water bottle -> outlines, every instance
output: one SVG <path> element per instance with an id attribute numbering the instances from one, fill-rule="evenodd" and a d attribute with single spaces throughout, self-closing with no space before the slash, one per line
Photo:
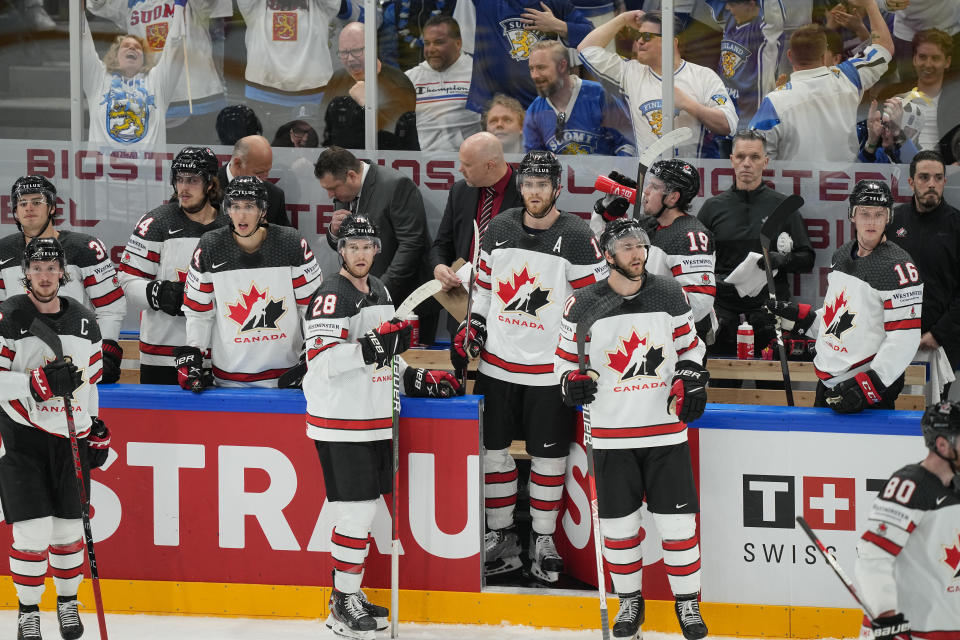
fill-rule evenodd
<path id="1" fill-rule="evenodd" d="M 737 355 L 738 359 L 754 359 L 754 331 L 752 326 L 748 323 L 744 314 L 740 314 L 741 323 L 738 327 L 737 332 Z"/>

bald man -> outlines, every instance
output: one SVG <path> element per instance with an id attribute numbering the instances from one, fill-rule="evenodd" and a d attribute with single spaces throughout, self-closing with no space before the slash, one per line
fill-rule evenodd
<path id="1" fill-rule="evenodd" d="M 241 176 L 255 176 L 264 181 L 268 194 L 267 222 L 283 226 L 291 226 L 285 210 L 285 196 L 283 190 L 275 185 L 268 177 L 272 166 L 273 154 L 269 141 L 261 135 L 252 135 L 241 138 L 235 143 L 233 153 L 229 162 L 221 167 L 218 174 L 221 185 L 225 188 L 233 178 Z"/>
<path id="2" fill-rule="evenodd" d="M 473 220 L 481 226 L 485 216 L 485 208 L 490 212 L 487 221 L 502 211 L 524 205 L 513 179 L 513 170 L 504 158 L 502 146 L 498 138 L 489 132 L 480 132 L 469 137 L 461 144 L 459 152 L 459 169 L 465 178 L 456 182 L 450 190 L 443 217 L 431 250 L 431 261 L 434 267 L 434 277 L 441 281 L 446 291 L 460 284 L 460 280 L 449 266 L 459 257 L 471 262 L 473 245 Z"/>

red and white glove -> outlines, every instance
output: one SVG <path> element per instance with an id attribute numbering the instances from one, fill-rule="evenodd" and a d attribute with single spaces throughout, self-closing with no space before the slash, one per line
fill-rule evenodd
<path id="1" fill-rule="evenodd" d="M 585 405 L 592 403 L 595 399 L 598 388 L 597 380 L 600 375 L 594 370 L 588 369 L 584 372 L 575 369 L 568 372 L 562 377 L 561 384 L 562 400 L 569 406 Z"/>
<path id="2" fill-rule="evenodd" d="M 30 372 L 30 393 L 37 402 L 42 402 L 54 397 L 67 397 L 82 384 L 82 375 L 72 362 L 61 360 L 57 360 L 42 367 L 34 369 Z"/>
<path id="3" fill-rule="evenodd" d="M 105 462 L 108 455 L 111 439 L 109 430 L 103 422 L 97 417 L 91 417 L 91 429 L 87 437 L 88 455 L 88 459 L 90 468 L 100 468 Z"/>
<path id="4" fill-rule="evenodd" d="M 460 385 L 455 376 L 445 370 L 432 370 L 409 367 L 404 372 L 403 382 L 405 395 L 412 397 L 447 398 L 459 395 Z"/>
<path id="5" fill-rule="evenodd" d="M 450 353 L 451 361 L 454 368 L 459 371 L 467 368 L 470 359 L 478 356 L 484 345 L 487 338 L 486 319 L 482 316 L 473 313 L 470 320 L 469 328 L 465 321 L 461 323 L 453 340 Z"/>
<path id="6" fill-rule="evenodd" d="M 409 349 L 411 341 L 412 327 L 409 321 L 395 319 L 382 323 L 378 328 L 368 331 L 358 339 L 365 364 L 375 364 L 378 368 L 384 366 L 392 357 Z"/>

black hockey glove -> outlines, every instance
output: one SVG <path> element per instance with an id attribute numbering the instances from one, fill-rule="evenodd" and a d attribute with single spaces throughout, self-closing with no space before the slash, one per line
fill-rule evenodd
<path id="1" fill-rule="evenodd" d="M 146 290 L 148 304 L 154 310 L 158 310 L 172 316 L 184 316 L 182 309 L 185 283 L 177 281 L 159 280 L 155 280 L 148 284 Z"/>
<path id="2" fill-rule="evenodd" d="M 71 361 L 57 360 L 42 367 L 31 370 L 30 378 L 30 393 L 37 402 L 42 402 L 54 397 L 67 397 L 83 383 L 82 375 L 76 366 Z"/>
<path id="3" fill-rule="evenodd" d="M 412 328 L 409 321 L 395 319 L 382 323 L 378 328 L 369 331 L 358 339 L 365 364 L 375 364 L 378 368 L 384 366 L 393 356 L 404 352 L 410 348 Z"/>
<path id="4" fill-rule="evenodd" d="M 91 429 L 86 439 L 88 448 L 88 460 L 90 468 L 99 468 L 105 463 L 108 456 L 110 444 L 110 432 L 102 420 L 97 417 L 91 417 Z"/>
<path id="5" fill-rule="evenodd" d="M 676 415 L 684 423 L 688 423 L 700 418 L 704 413 L 707 397 L 707 384 L 709 380 L 709 372 L 701 365 L 695 362 L 683 360 L 677 363 L 668 400 L 668 411 Z"/>
<path id="6" fill-rule="evenodd" d="M 792 327 L 781 323 L 781 328 L 785 330 L 790 330 L 795 329 L 804 332 L 808 330 L 812 325 L 816 317 L 815 313 L 810 305 L 801 303 L 796 303 L 769 299 L 764 301 L 764 305 L 769 311 L 778 316 L 793 323 Z"/>
<path id="7" fill-rule="evenodd" d="M 770 261 L 771 271 L 776 271 L 783 268 L 789 258 L 789 254 L 774 251 L 768 253 Z M 757 267 L 760 269 L 765 271 L 765 262 L 762 256 L 757 260 Z"/>
<path id="8" fill-rule="evenodd" d="M 904 615 L 902 613 L 892 616 L 887 616 L 874 619 L 871 623 L 871 627 L 874 640 L 909 640 L 913 637 L 910 632 L 910 625 L 908 621 L 904 619 Z"/>
<path id="9" fill-rule="evenodd" d="M 470 359 L 479 356 L 487 338 L 486 320 L 483 316 L 472 314 L 469 330 L 466 325 L 466 321 L 462 321 L 452 342 L 450 353 L 451 362 L 455 370 L 462 370 L 467 368 Z"/>
<path id="10" fill-rule="evenodd" d="M 412 397 L 447 398 L 459 395 L 460 384 L 452 374 L 443 370 L 432 370 L 409 367 L 404 371 L 403 382 L 403 387 L 406 395 Z"/>
<path id="11" fill-rule="evenodd" d="M 839 383 L 834 387 L 826 392 L 825 399 L 827 406 L 840 413 L 855 413 L 882 401 L 881 393 L 886 389 L 875 372 L 867 370 Z"/>
<path id="12" fill-rule="evenodd" d="M 123 356 L 122 349 L 116 341 L 105 339 L 102 342 L 102 374 L 99 383 L 104 384 L 116 383 L 120 379 L 122 356 Z"/>
<path id="13" fill-rule="evenodd" d="M 569 406 L 586 405 L 591 403 L 595 400 L 598 389 L 597 380 L 600 374 L 591 368 L 584 371 L 572 370 L 563 375 L 561 382 L 561 390 L 563 402 Z"/>
<path id="14" fill-rule="evenodd" d="M 306 356 L 305 353 L 301 355 L 298 363 L 283 373 L 278 380 L 278 388 L 288 388 L 301 389 L 303 380 L 307 370 Z"/>
<path id="15" fill-rule="evenodd" d="M 186 346 L 174 348 L 175 367 L 177 371 L 178 383 L 183 390 L 190 390 L 199 393 L 208 385 L 209 380 L 204 374 L 202 367 L 203 357 L 201 350 L 195 347 Z"/>
<path id="16" fill-rule="evenodd" d="M 611 194 L 607 194 L 595 201 L 594 208 L 594 212 L 601 216 L 605 222 L 626 216 L 630 204 L 626 197 Z"/>
<path id="17" fill-rule="evenodd" d="M 637 221 L 650 237 L 659 227 L 659 219 L 653 216 L 642 214 L 637 219 Z"/>

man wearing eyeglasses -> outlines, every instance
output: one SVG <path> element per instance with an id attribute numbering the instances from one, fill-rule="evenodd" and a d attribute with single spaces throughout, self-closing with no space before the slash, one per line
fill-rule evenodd
<path id="1" fill-rule="evenodd" d="M 625 12 L 589 33 L 579 45 L 580 58 L 594 74 L 619 87 L 623 91 L 632 110 L 631 115 L 638 151 L 645 148 L 663 135 L 662 93 L 662 18 L 659 12 L 645 12 L 637 10 Z M 683 157 L 715 157 L 717 152 L 707 140 L 707 132 L 720 136 L 726 136 L 736 129 L 738 117 L 733 103 L 720 77 L 711 69 L 688 62 L 680 57 L 675 38 L 674 43 L 674 100 L 677 113 L 675 127 L 689 127 L 699 133 L 692 143 L 677 148 L 677 155 Z M 625 60 L 604 48 L 624 26 L 639 30 L 633 48 L 635 59 Z"/>
<path id="2" fill-rule="evenodd" d="M 255 176 L 263 182 L 268 194 L 267 211 L 267 222 L 282 226 L 291 226 L 286 213 L 284 191 L 267 178 L 272 168 L 273 153 L 269 141 L 261 135 L 250 135 L 238 140 L 234 146 L 233 153 L 229 162 L 220 167 L 218 174 L 220 185 L 228 185 L 235 177 L 246 176 Z"/>

